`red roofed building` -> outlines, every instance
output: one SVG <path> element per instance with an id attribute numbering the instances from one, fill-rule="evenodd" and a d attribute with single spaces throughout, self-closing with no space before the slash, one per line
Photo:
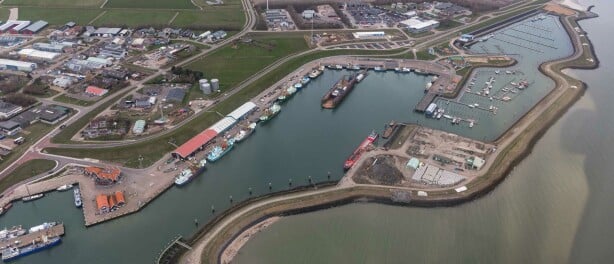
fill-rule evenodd
<path id="1" fill-rule="evenodd" d="M 100 213 L 108 213 L 110 209 L 109 206 L 109 204 L 107 199 L 107 195 L 103 194 L 101 194 L 96 197 L 97 209 L 98 209 Z"/>
<path id="2" fill-rule="evenodd" d="M 193 154 L 198 150 L 201 149 L 214 138 L 216 137 L 218 133 L 211 129 L 207 129 L 189 140 L 177 148 L 172 154 L 176 157 L 184 159 L 187 158 Z"/>
<path id="3" fill-rule="evenodd" d="M 121 173 L 120 168 L 107 168 L 91 167 L 87 167 L 84 171 L 86 175 L 90 176 L 95 178 L 95 182 L 100 185 L 110 185 L 115 183 L 119 180 Z"/>
<path id="4" fill-rule="evenodd" d="M 103 96 L 108 93 L 109 90 L 101 88 L 94 86 L 88 86 L 85 91 L 86 94 L 96 96 Z"/>

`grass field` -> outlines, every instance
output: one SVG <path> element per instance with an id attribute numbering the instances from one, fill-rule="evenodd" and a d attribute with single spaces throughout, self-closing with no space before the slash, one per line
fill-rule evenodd
<path id="1" fill-rule="evenodd" d="M 152 164 L 174 149 L 175 147 L 168 143 L 171 141 L 177 144 L 182 144 L 196 134 L 202 131 L 221 118 L 216 114 L 206 112 L 201 114 L 186 124 L 169 134 L 138 143 L 120 147 L 83 150 L 85 149 L 49 148 L 45 149 L 46 152 L 66 156 L 82 158 L 86 157 L 91 158 L 119 163 L 129 167 L 139 167 L 138 155 L 144 155 L 143 165 L 148 166 Z M 291 60 L 276 68 L 268 74 L 252 83 L 226 100 L 222 101 L 211 110 L 226 114 L 264 90 L 277 81 L 307 62 L 320 58 L 329 56 L 353 54 L 368 55 L 383 55 L 395 53 L 399 51 L 364 51 L 334 50 L 332 51 L 324 51 L 308 54 Z M 69 140 L 78 130 L 78 129 L 62 135 L 62 141 Z M 79 125 L 73 127 L 81 128 L 87 122 L 87 118 L 82 118 L 77 122 L 83 122 Z M 67 132 L 72 125 L 63 130 L 62 133 Z M 59 138 L 55 137 L 54 142 Z"/>
<path id="2" fill-rule="evenodd" d="M 70 21 L 74 21 L 78 24 L 85 24 L 92 20 L 98 15 L 103 12 L 101 9 L 88 9 L 66 8 L 49 8 L 29 7 L 24 8 L 19 8 L 19 19 L 26 20 L 44 20 L 52 24 L 58 25 L 62 25 Z"/>
<path id="3" fill-rule="evenodd" d="M 167 25 L 171 18 L 175 15 L 176 11 L 166 11 L 144 10 L 108 10 L 106 14 L 96 20 L 93 24 L 97 26 L 111 26 L 109 25 L 123 26 L 123 25 L 132 27 L 136 26 L 157 25 Z"/>
<path id="4" fill-rule="evenodd" d="M 56 162 L 52 160 L 40 159 L 34 159 L 26 162 L 15 169 L 8 177 L 3 179 L 0 183 L 0 192 L 2 192 L 13 185 L 37 175 L 55 168 Z"/>
<path id="5" fill-rule="evenodd" d="M 105 0 L 5 0 L 2 5 L 9 6 L 26 6 L 49 7 L 68 7 L 72 8 L 81 7 L 100 7 Z"/>
<path id="6" fill-rule="evenodd" d="M 245 17 L 241 8 L 209 8 L 208 9 L 195 11 L 181 11 L 172 24 L 174 26 L 198 28 L 214 30 L 216 29 L 235 30 L 237 31 L 241 29 L 245 21 Z"/>
<path id="7" fill-rule="evenodd" d="M 8 19 L 9 15 L 10 12 L 8 8 L 0 8 L 0 21 L 6 21 Z"/>
<path id="8" fill-rule="evenodd" d="M 237 46 L 230 45 L 226 46 L 203 58 L 188 65 L 188 68 L 200 71 L 204 73 L 206 78 L 216 78 L 220 80 L 220 87 L 222 92 L 231 89 L 247 78 L 273 62 L 283 57 L 293 53 L 308 49 L 307 45 L 303 37 L 299 35 L 283 38 L 272 36 L 268 35 L 253 35 L 254 44 L 239 43 Z M 271 49 L 268 49 L 267 45 L 270 45 Z"/>
<path id="9" fill-rule="evenodd" d="M 60 102 L 67 103 L 80 106 L 88 106 L 93 104 L 97 102 L 95 101 L 88 101 L 82 100 L 67 96 L 64 94 L 62 94 L 52 99 L 55 101 Z"/>
<path id="10" fill-rule="evenodd" d="M 198 8 L 192 4 L 190 0 L 109 0 L 104 7 L 107 8 L 131 8 L 154 9 L 193 9 Z M 38 1 L 36 0 L 28 0 L 31 1 Z M 62 0 L 65 1 L 71 1 L 69 0 Z M 93 0 L 86 0 L 89 1 L 95 1 Z M 11 1 L 17 1 L 13 0 Z"/>

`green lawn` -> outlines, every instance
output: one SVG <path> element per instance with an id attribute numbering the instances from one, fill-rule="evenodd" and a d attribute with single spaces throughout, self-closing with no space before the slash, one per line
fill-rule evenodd
<path id="1" fill-rule="evenodd" d="M 448 30 L 459 26 L 463 25 L 463 24 L 457 21 L 453 20 L 443 20 L 442 22 L 441 20 L 439 27 L 438 25 L 437 30 L 442 31 Z"/>
<path id="2" fill-rule="evenodd" d="M 139 167 L 138 155 L 144 155 L 143 166 L 149 166 L 161 158 L 166 154 L 176 148 L 167 142 L 171 141 L 178 145 L 183 143 L 198 133 L 199 133 L 220 119 L 219 115 L 208 112 L 204 112 L 186 124 L 169 134 L 138 143 L 127 146 L 99 149 L 87 149 L 49 148 L 45 149 L 46 152 L 59 155 L 82 158 L 85 157 L 120 163 L 129 167 Z M 332 51 L 324 51 L 308 54 L 294 59 L 278 67 L 262 78 L 257 80 L 232 96 L 216 105 L 212 110 L 225 114 L 230 112 L 294 70 L 307 62 L 320 58 L 329 56 L 353 54 L 370 55 L 383 55 L 395 53 L 399 51 L 366 51 L 334 50 Z M 76 130 L 71 133 L 63 134 L 63 139 L 69 138 L 79 130 Z M 82 123 L 80 127 L 84 125 L 88 117 L 76 121 Z M 71 127 L 67 127 L 61 132 L 65 132 Z M 93 114 L 99 111 L 92 111 Z M 57 137 L 53 140 L 56 141 Z"/>
<path id="3" fill-rule="evenodd" d="M 120 26 L 128 26 L 132 27 L 139 26 L 146 26 L 150 25 L 154 26 L 159 25 L 167 25 L 170 20 L 177 11 L 165 11 L 143 10 L 123 10 L 115 9 L 113 10 L 108 10 L 106 14 L 94 21 L 94 25 L 99 26 L 109 26 L 113 25 Z"/>
<path id="4" fill-rule="evenodd" d="M 97 101 L 90 101 L 82 100 L 71 97 L 64 94 L 62 94 L 52 99 L 55 101 L 60 102 L 67 103 L 80 106 L 88 106 L 93 104 Z"/>
<path id="5" fill-rule="evenodd" d="M 416 59 L 421 60 L 432 60 L 438 57 L 435 57 L 437 56 L 431 54 L 424 50 L 419 50 L 421 51 L 416 52 Z"/>
<path id="6" fill-rule="evenodd" d="M 8 188 L 22 181 L 30 178 L 37 175 L 55 168 L 56 162 L 52 160 L 40 159 L 34 159 L 28 161 L 24 163 L 18 167 L 7 177 L 0 181 L 0 192 L 2 192 Z"/>
<path id="7" fill-rule="evenodd" d="M 80 25 L 86 24 L 98 15 L 103 12 L 101 9 L 88 9 L 66 8 L 51 8 L 29 7 L 19 8 L 19 19 L 26 20 L 44 20 L 53 25 L 62 25 L 70 21 L 73 21 Z"/>
<path id="8" fill-rule="evenodd" d="M 288 37 L 277 36 L 269 34 L 260 34 L 251 36 L 256 44 L 249 44 L 240 42 L 237 46 L 228 45 L 203 58 L 186 66 L 191 69 L 203 72 L 206 78 L 210 79 L 215 78 L 220 79 L 220 87 L 222 92 L 231 89 L 244 80 L 278 59 L 293 53 L 308 49 L 307 45 L 303 37 L 299 35 Z"/>
<path id="9" fill-rule="evenodd" d="M 198 8 L 192 4 L 190 0 L 109 0 L 104 7 L 107 8 L 132 8 L 155 9 L 193 9 Z M 29 0 L 32 1 L 37 1 L 35 0 Z M 63 0 L 66 1 L 70 0 Z M 94 1 L 90 0 L 88 1 Z"/>
<path id="10" fill-rule="evenodd" d="M 100 7 L 105 0 L 5 0 L 2 5 L 11 6 L 26 6 L 49 7 L 68 7 L 72 8 L 81 7 Z"/>
<path id="11" fill-rule="evenodd" d="M 6 21 L 8 19 L 10 11 L 8 10 L 10 9 L 4 8 L 0 8 L 0 21 Z"/>

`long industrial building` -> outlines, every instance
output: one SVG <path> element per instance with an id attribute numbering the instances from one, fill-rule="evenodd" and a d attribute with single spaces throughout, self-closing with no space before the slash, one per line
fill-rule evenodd
<path id="1" fill-rule="evenodd" d="M 233 126 L 238 121 L 258 107 L 252 102 L 247 102 L 236 109 L 207 129 L 187 141 L 176 149 L 172 154 L 174 157 L 185 159 L 191 156 L 197 151 L 203 148 L 213 139 L 218 135 L 224 132 Z"/>
<path id="2" fill-rule="evenodd" d="M 51 52 L 32 49 L 27 48 L 19 51 L 18 52 L 19 56 L 24 56 L 31 59 L 40 60 L 45 60 L 50 61 L 55 59 L 61 55 L 60 53 Z"/>
<path id="3" fill-rule="evenodd" d="M 0 58 L 0 70 L 10 70 L 19 71 L 30 72 L 36 69 L 37 68 L 37 64 L 36 63 L 20 61 L 15 60 L 3 59 Z"/>

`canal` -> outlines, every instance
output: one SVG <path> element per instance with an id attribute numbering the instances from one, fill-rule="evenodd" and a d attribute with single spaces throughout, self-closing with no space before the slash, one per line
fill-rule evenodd
<path id="1" fill-rule="evenodd" d="M 612 248 L 614 229 L 612 203 L 614 183 L 612 158 L 614 154 L 614 123 L 613 108 L 614 90 L 610 88 L 614 80 L 612 73 L 614 54 L 607 52 L 612 39 L 610 24 L 614 23 L 614 18 L 607 15 L 607 11 L 614 10 L 614 3 L 607 1 L 583 1 L 583 4 L 598 4 L 594 11 L 601 14 L 599 18 L 580 22 L 582 26 L 588 32 L 601 62 L 600 68 L 588 71 L 571 71 L 571 74 L 585 81 L 590 86 L 585 96 L 564 115 L 539 141 L 531 155 L 513 170 L 510 176 L 490 194 L 473 202 L 450 208 L 411 208 L 369 204 L 357 204 L 282 219 L 265 231 L 258 234 L 239 252 L 237 263 L 445 263 L 453 262 L 476 263 L 610 263 L 614 255 Z"/>

